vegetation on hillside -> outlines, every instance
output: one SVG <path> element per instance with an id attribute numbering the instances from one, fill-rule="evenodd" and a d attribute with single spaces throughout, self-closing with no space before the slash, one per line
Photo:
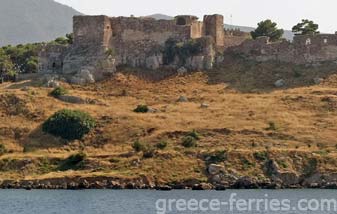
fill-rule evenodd
<path id="1" fill-rule="evenodd" d="M 57 112 L 53 115 L 46 121 L 44 123 L 42 127 L 43 131 L 51 134 L 57 136 L 61 137 L 65 139 L 70 140 L 80 139 L 86 134 L 93 128 L 95 127 L 96 123 L 94 119 L 88 114 L 84 112 L 77 110 L 71 110 L 65 109 Z"/>
<path id="2" fill-rule="evenodd" d="M 38 68 L 38 53 L 41 47 L 47 43 L 34 43 L 32 44 L 28 44 L 22 45 L 22 44 L 15 46 L 8 45 L 0 48 L 0 76 L 8 75 L 13 76 L 18 73 L 33 73 L 37 72 Z M 53 41 L 49 42 L 49 44 L 63 45 L 67 45 L 73 43 L 73 34 L 68 34 L 64 37 L 58 37 Z"/>

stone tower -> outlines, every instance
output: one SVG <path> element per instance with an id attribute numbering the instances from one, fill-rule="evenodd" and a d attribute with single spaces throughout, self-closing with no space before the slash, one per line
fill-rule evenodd
<path id="1" fill-rule="evenodd" d="M 205 15 L 204 18 L 203 22 L 204 24 L 204 32 L 205 36 L 210 36 L 214 38 L 216 46 L 220 46 L 218 47 L 224 46 L 225 35 L 224 32 L 224 19 L 222 15 L 218 15 L 217 14 L 213 15 Z"/>

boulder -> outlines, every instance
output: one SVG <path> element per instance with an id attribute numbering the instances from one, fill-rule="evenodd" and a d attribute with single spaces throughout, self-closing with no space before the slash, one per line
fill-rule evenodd
<path id="1" fill-rule="evenodd" d="M 82 85 L 90 83 L 94 83 L 95 81 L 94 77 L 93 76 L 89 70 L 87 69 L 82 69 L 81 71 L 71 78 L 70 82 L 73 84 Z"/>
<path id="2" fill-rule="evenodd" d="M 162 57 L 158 56 L 154 55 L 154 56 L 147 57 L 146 60 L 146 68 L 149 68 L 155 70 L 159 68 L 161 63 L 161 62 L 160 58 Z"/>
<path id="3" fill-rule="evenodd" d="M 178 100 L 176 101 L 179 102 L 188 102 L 188 98 L 185 96 L 180 96 Z"/>
<path id="4" fill-rule="evenodd" d="M 200 108 L 208 108 L 209 106 L 210 105 L 206 103 L 202 103 L 200 106 Z"/>
<path id="5" fill-rule="evenodd" d="M 324 80 L 323 78 L 315 78 L 314 77 L 313 82 L 318 85 L 322 83 Z"/>
<path id="6" fill-rule="evenodd" d="M 299 183 L 299 176 L 294 172 L 282 172 L 277 175 L 278 180 L 279 178 L 285 186 L 290 186 L 295 185 Z"/>
<path id="7" fill-rule="evenodd" d="M 177 71 L 178 75 L 183 75 L 187 73 L 189 71 L 184 67 L 180 67 Z"/>
<path id="8" fill-rule="evenodd" d="M 207 170 L 210 175 L 214 175 L 218 174 L 223 171 L 224 171 L 224 166 L 215 164 L 211 164 L 209 165 Z"/>
<path id="9" fill-rule="evenodd" d="M 56 98 L 64 102 L 75 104 L 85 104 L 86 102 L 85 100 L 79 97 L 66 95 L 63 95 L 59 96 Z"/>
<path id="10" fill-rule="evenodd" d="M 285 80 L 284 79 L 280 79 L 278 80 L 274 83 L 274 85 L 275 87 L 280 88 L 285 86 L 286 84 Z"/>

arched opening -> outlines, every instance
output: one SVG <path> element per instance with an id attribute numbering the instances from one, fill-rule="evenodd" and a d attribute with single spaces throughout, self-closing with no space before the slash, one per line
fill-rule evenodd
<path id="1" fill-rule="evenodd" d="M 56 68 L 56 63 L 54 62 L 53 61 L 52 68 Z"/>
<path id="2" fill-rule="evenodd" d="M 180 16 L 177 20 L 176 24 L 179 25 L 186 25 L 186 21 L 185 18 L 181 17 Z"/>

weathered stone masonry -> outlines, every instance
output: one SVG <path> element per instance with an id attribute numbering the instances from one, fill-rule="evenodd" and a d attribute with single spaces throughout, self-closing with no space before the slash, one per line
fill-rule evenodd
<path id="1" fill-rule="evenodd" d="M 295 36 L 292 42 L 284 40 L 271 43 L 267 37 L 261 37 L 255 40 L 250 39 L 249 34 L 234 30 L 225 30 L 223 16 L 219 15 L 206 15 L 201 23 L 196 16 L 178 16 L 171 20 L 156 20 L 152 18 L 120 17 L 94 16 L 74 16 L 73 21 L 74 42 L 70 46 L 54 45 L 46 45 L 40 53 L 39 58 L 39 72 L 60 74 L 69 77 L 71 82 L 79 84 L 97 81 L 114 72 L 117 65 L 123 65 L 135 67 L 142 67 L 156 70 L 164 66 L 176 69 L 183 67 L 192 70 L 204 70 L 211 69 L 215 63 L 220 63 L 223 55 L 235 53 L 244 56 L 248 59 L 259 61 L 266 61 L 271 60 L 299 64 L 318 63 L 324 61 L 337 61 L 337 35 L 331 34 L 324 34 L 300 36 Z M 175 56 L 173 60 L 165 60 L 166 42 L 172 39 L 180 45 L 189 44 L 190 41 L 197 41 L 200 46 L 197 52 Z"/>
<path id="2" fill-rule="evenodd" d="M 337 35 L 333 34 L 319 34 L 317 35 L 301 35 L 295 36 L 292 42 L 284 40 L 277 42 L 269 42 L 269 39 L 266 37 L 261 37 L 256 40 L 247 40 L 237 46 L 232 47 L 227 50 L 227 52 L 233 52 L 237 54 L 241 54 L 246 57 L 253 60 L 260 61 L 267 61 L 271 60 L 290 63 L 299 64 L 309 64 L 322 62 L 327 61 L 337 61 Z"/>
<path id="3" fill-rule="evenodd" d="M 163 66 L 163 50 L 165 43 L 168 39 L 174 39 L 181 42 L 185 42 L 191 39 L 202 40 L 202 51 L 195 56 L 191 56 L 180 65 L 176 59 L 170 66 L 177 68 L 183 66 L 190 69 L 208 69 L 212 67 L 215 57 L 217 51 L 223 49 L 225 36 L 223 21 L 223 16 L 219 15 L 206 15 L 202 23 L 196 16 L 178 16 L 173 20 L 157 20 L 150 18 L 120 17 L 94 16 L 74 16 L 73 23 L 74 43 L 68 47 L 59 49 L 48 47 L 41 51 L 40 56 L 40 63 L 39 67 L 41 72 L 55 72 L 63 74 L 78 74 L 83 70 L 87 73 L 91 73 L 96 80 L 103 78 L 105 74 L 113 72 L 116 66 L 121 65 L 157 69 Z M 56 57 L 49 57 L 54 54 Z"/>

